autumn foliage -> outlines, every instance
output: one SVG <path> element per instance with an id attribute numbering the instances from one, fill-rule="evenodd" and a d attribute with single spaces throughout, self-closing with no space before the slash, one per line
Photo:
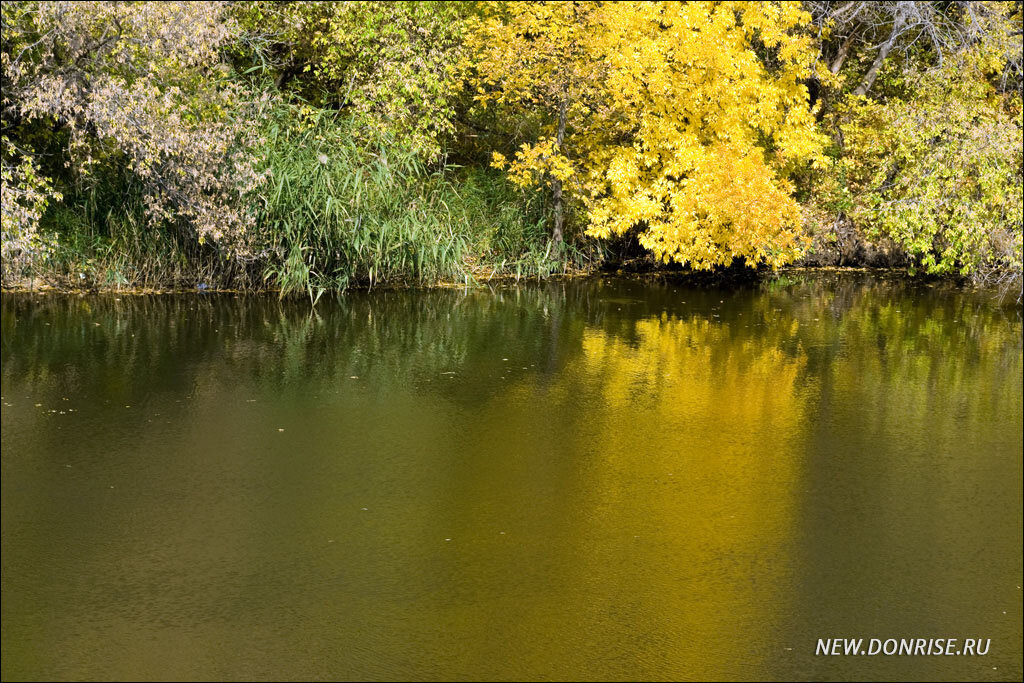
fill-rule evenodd
<path id="1" fill-rule="evenodd" d="M 638 231 L 640 243 L 666 262 L 673 260 L 699 268 L 728 265 L 736 258 L 776 266 L 793 260 L 801 251 L 800 213 L 788 177 L 792 170 L 819 157 L 824 138 L 817 130 L 805 82 L 815 74 L 816 45 L 805 29 L 812 18 L 797 5 L 770 3 L 583 3 L 545 4 L 514 2 L 493 11 L 474 26 L 469 43 L 474 59 L 475 100 L 481 105 L 543 110 L 546 119 L 537 140 L 522 144 L 511 161 L 496 153 L 495 160 L 519 185 L 566 185 L 586 210 L 587 234 L 601 238 Z"/>
<path id="2" fill-rule="evenodd" d="M 821 263 L 837 240 L 884 247 L 894 262 L 924 271 L 990 279 L 1021 277 L 1021 11 L 1019 3 L 847 2 L 435 2 L 256 2 L 5 2 L 2 9 L 3 219 L 2 251 L 5 284 L 29 275 L 99 269 L 100 253 L 164 254 L 159 263 L 203 261 L 202 271 L 222 282 L 312 290 L 314 276 L 326 287 L 378 276 L 382 263 L 389 279 L 422 279 L 480 268 L 542 274 L 616 257 L 639 245 L 653 261 L 706 270 L 738 263 L 774 268 L 803 259 Z M 432 207 L 430 222 L 413 231 L 395 214 L 398 206 Z M 108 264 L 128 284 L 138 277 Z"/>

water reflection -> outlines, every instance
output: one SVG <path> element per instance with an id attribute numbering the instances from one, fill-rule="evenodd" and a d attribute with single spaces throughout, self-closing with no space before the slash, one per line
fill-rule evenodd
<path id="1" fill-rule="evenodd" d="M 895 676 L 984 679 L 1020 675 L 1022 345 L 1019 313 L 982 295 L 893 281 L 838 276 L 788 279 L 736 289 L 606 280 L 469 291 L 373 292 L 310 307 L 263 297 L 3 297 L 3 677 L 460 678 L 822 678 Z M 988 658 L 815 659 L 817 637 L 993 637 Z"/>

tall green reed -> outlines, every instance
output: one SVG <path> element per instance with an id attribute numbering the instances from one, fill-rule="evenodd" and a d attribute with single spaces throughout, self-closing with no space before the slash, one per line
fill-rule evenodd
<path id="1" fill-rule="evenodd" d="M 444 168 L 430 168 L 414 154 L 380 134 L 358 127 L 354 121 L 333 112 L 322 111 L 298 116 L 287 112 L 269 126 L 268 168 L 271 176 L 258 205 L 257 229 L 267 261 L 263 275 L 269 285 L 279 288 L 283 295 L 304 292 L 312 297 L 327 289 L 343 289 L 352 284 L 417 283 L 465 278 L 465 258 L 468 242 L 465 217 L 451 207 L 461 199 Z"/>

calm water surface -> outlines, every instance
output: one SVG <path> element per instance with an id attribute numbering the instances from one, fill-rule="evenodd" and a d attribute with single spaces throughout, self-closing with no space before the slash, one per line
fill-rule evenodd
<path id="1" fill-rule="evenodd" d="M 349 678 L 933 679 L 1020 680 L 1022 675 L 1022 326 L 1018 309 L 966 291 L 874 278 L 792 275 L 777 282 L 726 288 L 605 280 L 461 291 L 357 293 L 316 306 L 264 297 L 3 296 L 2 305 L 2 674 L 4 679 Z M 815 657 L 817 638 L 991 638 L 985 657 Z"/>

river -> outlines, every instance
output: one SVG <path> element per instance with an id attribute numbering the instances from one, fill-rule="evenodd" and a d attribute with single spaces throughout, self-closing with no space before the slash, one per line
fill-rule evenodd
<path id="1" fill-rule="evenodd" d="M 2 679 L 796 679 L 1020 680 L 1022 676 L 1022 325 L 1019 307 L 986 294 L 888 276 L 794 273 L 766 282 L 720 286 L 663 280 L 591 279 L 470 289 L 380 290 L 309 302 L 240 295 L 4 295 L 2 301 Z M 824 656 L 815 649 L 827 638 L 970 638 L 991 641 L 985 656 Z"/>

